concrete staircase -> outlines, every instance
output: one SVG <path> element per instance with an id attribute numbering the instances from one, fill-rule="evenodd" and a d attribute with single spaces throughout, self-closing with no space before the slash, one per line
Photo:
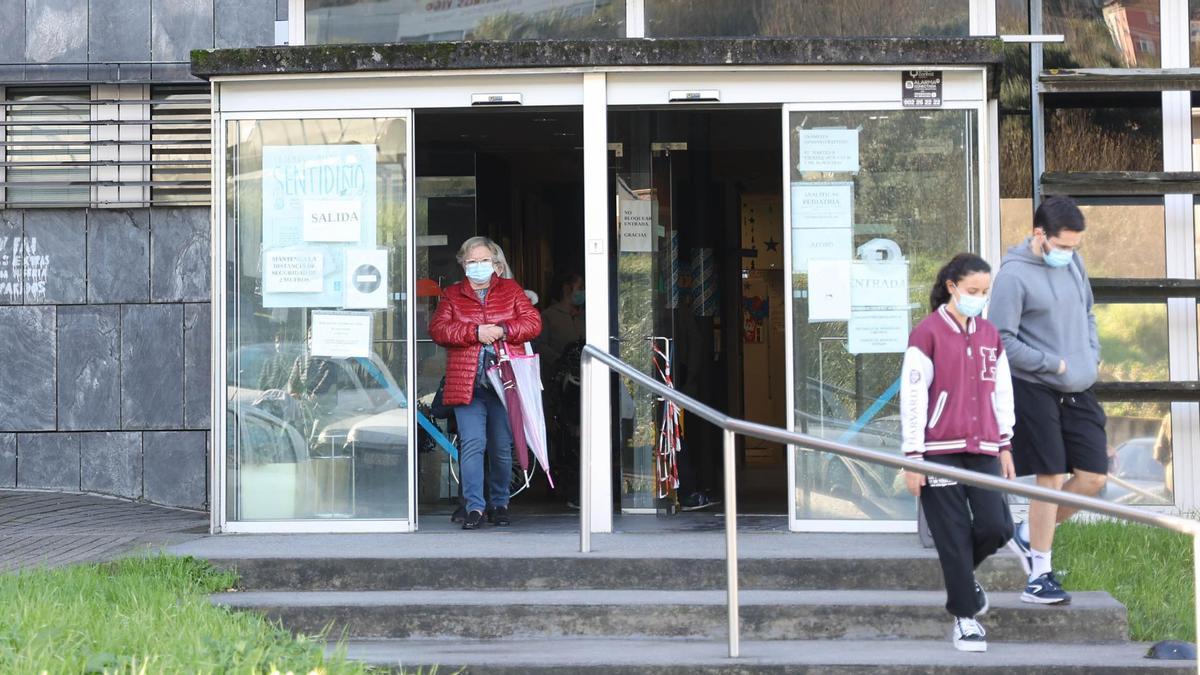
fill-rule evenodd
<path id="1" fill-rule="evenodd" d="M 1195 663 L 1144 660 L 1147 645 L 1129 643 L 1126 609 L 1106 593 L 1077 593 L 1068 607 L 1038 607 L 1018 602 L 1023 576 L 1015 559 L 1002 554 L 983 567 L 979 580 L 990 590 L 991 612 L 982 620 L 990 633 L 988 654 L 964 654 L 953 650 L 937 561 L 909 535 L 747 535 L 741 565 L 742 657 L 727 658 L 724 577 L 720 535 L 689 535 L 612 535 L 587 557 L 571 551 L 571 538 L 540 542 L 536 535 L 487 532 L 391 536 L 386 546 L 372 547 L 363 536 L 324 537 L 297 556 L 263 542 L 245 547 L 248 537 L 210 538 L 206 558 L 240 572 L 242 591 L 216 595 L 214 603 L 265 612 L 296 632 L 315 633 L 332 625 L 331 637 L 345 635 L 350 656 L 379 666 L 411 669 L 439 665 L 440 672 L 495 673 L 826 673 L 1031 672 L 1062 673 L 1195 672 Z"/>

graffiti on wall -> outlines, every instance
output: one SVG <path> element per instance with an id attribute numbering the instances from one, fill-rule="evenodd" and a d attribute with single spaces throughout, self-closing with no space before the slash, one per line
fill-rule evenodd
<path id="1" fill-rule="evenodd" d="M 20 303 L 23 296 L 25 304 L 33 304 L 45 301 L 50 254 L 39 251 L 37 237 L 15 236 L 0 236 L 0 301 L 7 304 Z"/>

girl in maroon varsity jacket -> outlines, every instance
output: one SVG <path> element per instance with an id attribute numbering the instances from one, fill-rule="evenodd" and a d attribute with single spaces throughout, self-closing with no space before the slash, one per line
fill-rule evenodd
<path id="1" fill-rule="evenodd" d="M 930 296 L 931 312 L 912 331 L 902 365 L 900 397 L 903 451 L 910 458 L 1014 478 L 1010 441 L 1014 422 L 1013 399 L 1009 367 L 998 330 L 980 315 L 986 304 L 991 281 L 990 266 L 976 255 L 964 253 L 953 258 L 939 273 Z M 988 610 L 987 595 L 974 576 L 975 568 L 1012 538 L 1012 519 L 1002 494 L 908 471 L 904 477 L 911 493 L 918 495 L 938 552 L 947 591 L 946 608 L 956 620 L 952 629 L 953 646 L 962 651 L 986 652 L 986 632 L 977 619 Z"/>

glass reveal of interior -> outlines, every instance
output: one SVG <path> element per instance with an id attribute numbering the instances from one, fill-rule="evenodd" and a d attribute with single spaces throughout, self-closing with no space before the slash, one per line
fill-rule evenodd
<path id="1" fill-rule="evenodd" d="M 790 224 L 794 334 L 795 429 L 814 436 L 899 453 L 898 374 L 910 329 L 929 311 L 929 292 L 938 268 L 956 253 L 975 249 L 978 240 L 977 123 L 975 111 L 942 109 L 788 113 Z M 907 492 L 897 471 L 857 460 L 798 447 L 795 458 L 797 519 L 841 519 L 914 520 L 916 502 Z"/>
<path id="2" fill-rule="evenodd" d="M 429 41 L 616 38 L 625 35 L 625 0 L 308 0 L 305 4 L 306 43 L 311 44 L 415 42 Z"/>
<path id="3" fill-rule="evenodd" d="M 706 0 L 702 4 L 691 0 L 645 0 L 647 35 L 655 37 L 744 36 L 966 36 L 969 32 L 969 2 L 965 0 L 804 0 Z"/>
<path id="4" fill-rule="evenodd" d="M 374 518 L 403 519 L 409 517 L 409 428 L 406 326 L 407 120 L 398 118 L 231 121 L 227 127 L 227 437 L 227 518 L 232 521 Z"/>

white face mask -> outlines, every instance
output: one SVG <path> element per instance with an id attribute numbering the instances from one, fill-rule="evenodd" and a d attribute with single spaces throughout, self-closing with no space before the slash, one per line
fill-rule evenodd
<path id="1" fill-rule="evenodd" d="M 964 294 L 960 291 L 955 300 L 956 307 L 961 314 L 966 317 L 975 317 L 980 315 L 987 305 L 988 299 L 988 295 L 968 295 Z"/>
<path id="2" fill-rule="evenodd" d="M 472 262 L 465 264 L 464 268 L 467 277 L 472 281 L 476 283 L 482 283 L 487 281 L 494 275 L 495 271 L 493 261 L 488 261 Z"/>

